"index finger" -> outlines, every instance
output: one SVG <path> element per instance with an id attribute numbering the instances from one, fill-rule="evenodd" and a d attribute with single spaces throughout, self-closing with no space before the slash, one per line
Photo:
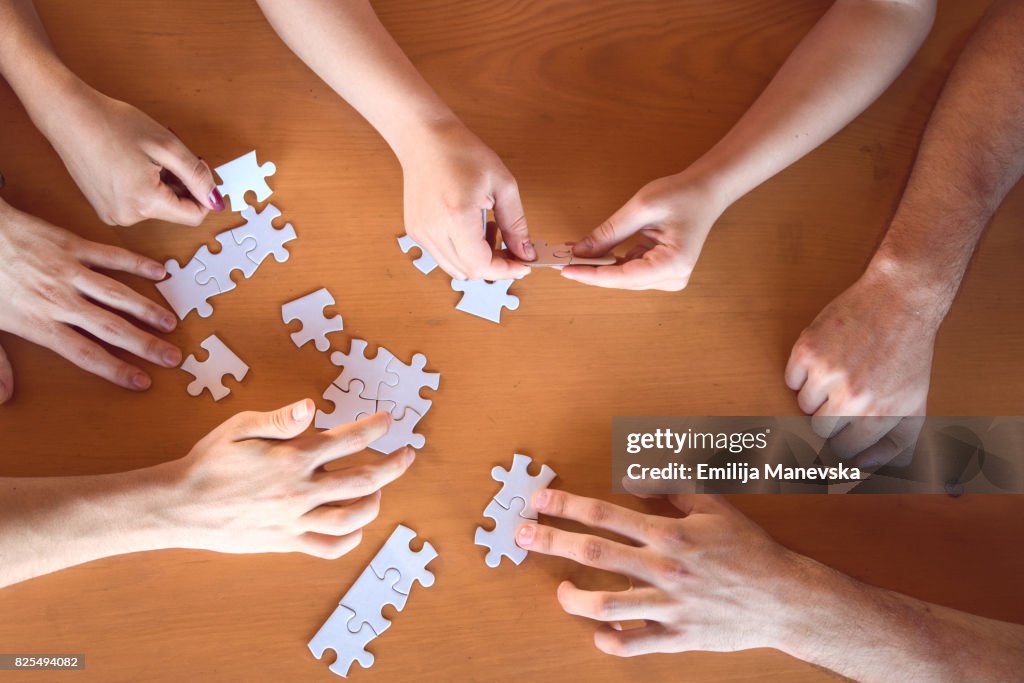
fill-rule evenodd
<path id="1" fill-rule="evenodd" d="M 386 412 L 378 412 L 373 415 L 323 431 L 306 435 L 296 445 L 310 456 L 310 468 L 315 469 L 340 458 L 363 451 L 372 443 L 386 434 L 391 424 L 391 415 Z"/>
<path id="2" fill-rule="evenodd" d="M 485 231 L 481 229 L 479 212 L 473 211 L 470 216 L 464 219 L 464 224 L 457 228 L 451 239 L 459 266 L 471 279 L 492 281 L 519 278 L 528 274 L 530 268 L 520 263 L 509 259 L 500 252 L 493 251 L 486 238 Z"/>

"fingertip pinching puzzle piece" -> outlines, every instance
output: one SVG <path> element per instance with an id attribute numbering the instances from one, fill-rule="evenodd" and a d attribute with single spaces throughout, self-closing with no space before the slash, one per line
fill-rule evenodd
<path id="1" fill-rule="evenodd" d="M 211 335 L 200 344 L 208 352 L 207 361 L 198 361 L 193 353 L 181 364 L 181 369 L 193 375 L 196 379 L 188 385 L 187 390 L 190 395 L 199 396 L 204 389 L 208 390 L 215 401 L 219 401 L 231 392 L 223 383 L 223 378 L 228 375 L 233 376 L 240 383 L 247 374 L 249 367 L 215 335 Z"/>
<path id="2" fill-rule="evenodd" d="M 529 456 L 515 453 L 512 465 L 508 470 L 498 465 L 492 468 L 491 475 L 494 480 L 503 484 L 502 489 L 494 498 L 503 507 L 510 507 L 513 500 L 517 498 L 526 502 L 521 514 L 525 519 L 538 519 L 538 514 L 532 503 L 532 498 L 535 493 L 549 486 L 556 476 L 556 472 L 547 465 L 542 465 L 539 475 L 531 475 L 528 470 L 532 460 Z"/>
<path id="3" fill-rule="evenodd" d="M 214 310 L 207 300 L 221 293 L 215 281 L 210 280 L 203 284 L 198 283 L 197 275 L 205 269 L 204 263 L 194 258 L 183 267 L 175 260 L 169 260 L 164 264 L 168 277 L 154 285 L 175 312 L 179 319 L 183 320 L 194 309 L 201 318 L 209 318 Z"/>
<path id="4" fill-rule="evenodd" d="M 269 162 L 260 165 L 257 160 L 256 151 L 253 150 L 216 168 L 215 172 L 221 180 L 218 190 L 230 199 L 231 211 L 238 212 L 246 208 L 245 194 L 249 191 L 254 192 L 258 202 L 264 201 L 273 193 L 265 179 L 276 172 L 275 163 Z"/>
<path id="5" fill-rule="evenodd" d="M 234 239 L 244 250 L 248 258 L 259 266 L 271 253 L 278 263 L 285 263 L 291 254 L 284 245 L 293 240 L 297 239 L 297 235 L 291 223 L 287 223 L 281 228 L 275 228 L 272 222 L 281 216 L 281 211 L 272 204 L 268 204 L 261 212 L 252 207 L 246 207 L 240 214 L 246 220 L 245 224 L 230 231 Z"/>
<path id="6" fill-rule="evenodd" d="M 425 248 L 408 235 L 401 235 L 397 241 L 403 253 L 407 253 L 414 248 L 420 250 L 421 256 L 413 261 L 414 266 L 425 275 L 437 268 L 438 264 Z"/>
<path id="7" fill-rule="evenodd" d="M 316 659 L 321 659 L 328 648 L 336 653 L 336 659 L 328 669 L 333 673 L 342 677 L 347 676 L 353 662 L 358 662 L 362 668 L 370 668 L 375 660 L 374 655 L 366 650 L 366 645 L 378 636 L 369 625 L 364 624 L 353 634 L 348 625 L 356 615 L 351 609 L 339 604 L 327 620 L 309 642 L 307 647 Z"/>
<path id="8" fill-rule="evenodd" d="M 496 323 L 500 323 L 502 309 L 517 310 L 520 302 L 517 296 L 508 294 L 508 290 L 515 280 L 510 279 L 491 282 L 482 280 L 457 280 L 453 279 L 451 283 L 452 290 L 464 293 L 456 309 L 489 320 Z"/>
<path id="9" fill-rule="evenodd" d="M 521 499 L 517 498 L 512 500 L 509 508 L 504 507 L 492 498 L 482 514 L 494 520 L 495 524 L 494 529 L 489 531 L 481 527 L 477 527 L 474 539 L 475 544 L 488 548 L 485 560 L 487 566 L 494 568 L 498 567 L 503 557 L 509 558 L 515 565 L 519 565 L 526 557 L 528 552 L 517 545 L 515 538 L 516 530 L 525 520 L 521 515 L 526 502 Z"/>
<path id="10" fill-rule="evenodd" d="M 301 347 L 310 341 L 314 341 L 316 349 L 321 352 L 325 352 L 331 347 L 327 335 L 344 329 L 342 315 L 336 315 L 330 318 L 326 317 L 323 312 L 326 307 L 335 305 L 335 299 L 325 287 L 287 303 L 282 306 L 282 320 L 286 324 L 298 319 L 302 324 L 302 329 L 290 335 L 293 342 L 297 347 Z"/>

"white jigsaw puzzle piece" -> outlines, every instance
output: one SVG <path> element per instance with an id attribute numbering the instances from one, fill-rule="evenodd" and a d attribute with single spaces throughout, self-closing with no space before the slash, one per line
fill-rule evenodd
<path id="1" fill-rule="evenodd" d="M 425 415 L 432 405 L 432 400 L 421 397 L 420 392 L 426 386 L 436 391 L 439 387 L 440 373 L 429 373 L 424 371 L 427 361 L 425 355 L 417 353 L 412 358 L 412 362 L 407 364 L 394 357 L 386 367 L 389 372 L 398 376 L 397 385 L 381 384 L 377 400 L 390 404 L 380 408 L 386 409 L 397 418 L 402 417 L 407 409 L 411 409 L 421 416 Z"/>
<path id="2" fill-rule="evenodd" d="M 221 293 L 216 283 L 211 281 L 201 285 L 197 280 L 197 276 L 205 267 L 203 263 L 194 258 L 183 267 L 175 260 L 169 260 L 164 264 L 169 277 L 155 284 L 156 288 L 182 321 L 194 309 L 201 318 L 209 318 L 214 310 L 207 300 Z"/>
<path id="3" fill-rule="evenodd" d="M 227 374 L 232 376 L 240 383 L 247 374 L 249 367 L 215 335 L 211 335 L 200 344 L 208 353 L 208 360 L 199 362 L 193 353 L 181 364 L 181 369 L 193 375 L 196 379 L 188 385 L 187 390 L 190 395 L 199 396 L 204 389 L 208 390 L 217 402 L 229 394 L 230 390 L 223 383 L 223 379 Z"/>
<path id="4" fill-rule="evenodd" d="M 231 211 L 238 212 L 246 208 L 245 195 L 248 191 L 254 192 L 258 202 L 264 201 L 273 193 L 265 179 L 276 172 L 275 163 L 269 162 L 260 165 L 257 160 L 256 152 L 254 150 L 214 169 L 222 183 L 217 187 L 221 194 L 230 198 Z"/>
<path id="5" fill-rule="evenodd" d="M 519 297 L 507 293 L 514 280 L 510 279 L 497 281 L 492 283 L 482 280 L 452 280 L 451 286 L 453 290 L 464 293 L 456 309 L 500 324 L 502 307 L 515 311 L 519 306 Z"/>
<path id="6" fill-rule="evenodd" d="M 364 384 L 365 388 L 361 395 L 365 398 L 374 400 L 378 398 L 381 384 L 394 385 L 398 383 L 398 376 L 388 370 L 388 366 L 395 357 L 390 351 L 383 347 L 379 347 L 377 354 L 372 358 L 366 357 L 367 341 L 359 339 L 352 339 L 348 353 L 337 351 L 331 354 L 330 360 L 333 364 L 343 368 L 341 373 L 334 382 L 340 387 L 348 386 L 351 381 L 358 380 Z"/>
<path id="7" fill-rule="evenodd" d="M 204 269 L 197 274 L 196 281 L 201 285 L 214 281 L 220 293 L 225 293 L 234 289 L 237 285 L 231 278 L 231 273 L 235 270 L 240 270 L 246 279 L 250 278 L 258 268 L 258 264 L 248 258 L 246 249 L 233 238 L 232 231 L 227 231 L 217 234 L 216 239 L 221 245 L 221 250 L 214 255 L 205 244 L 196 253 L 194 258 L 204 265 Z"/>
<path id="8" fill-rule="evenodd" d="M 376 410 L 376 400 L 363 398 L 360 394 L 366 388 L 361 380 L 352 380 L 347 387 L 347 389 L 343 389 L 335 384 L 331 384 L 323 394 L 323 398 L 335 404 L 335 410 L 329 413 L 318 409 L 315 415 L 314 426 L 319 429 L 330 429 L 336 426 L 349 423 L 366 416 L 372 415 Z"/>
<path id="9" fill-rule="evenodd" d="M 365 623 L 379 636 L 391 626 L 391 621 L 382 615 L 383 607 L 390 604 L 398 611 L 403 611 L 409 595 L 397 591 L 392 587 L 401 580 L 401 573 L 396 569 L 388 569 L 383 577 L 378 577 L 368 565 L 339 603 L 352 610 L 355 615 L 348 623 L 349 631 L 358 632 Z"/>
<path id="10" fill-rule="evenodd" d="M 482 514 L 494 520 L 496 526 L 490 532 L 482 527 L 477 527 L 474 539 L 474 544 L 489 548 L 485 559 L 487 566 L 494 568 L 498 567 L 502 557 L 508 557 L 514 564 L 519 565 L 526 557 L 528 552 L 516 544 L 515 539 L 516 529 L 525 521 L 520 512 L 524 509 L 525 501 L 517 498 L 512 500 L 509 508 L 504 507 L 492 498 Z"/>
<path id="11" fill-rule="evenodd" d="M 246 207 L 242 212 L 242 217 L 246 220 L 245 224 L 230 231 L 236 242 L 241 245 L 248 258 L 259 265 L 272 253 L 278 263 L 285 263 L 291 254 L 284 245 L 293 240 L 297 239 L 297 235 L 291 223 L 287 223 L 281 228 L 275 228 L 272 222 L 282 215 L 280 211 L 274 204 L 269 204 L 259 213 L 254 207 Z"/>
<path id="12" fill-rule="evenodd" d="M 329 668 L 333 673 L 346 678 L 353 662 L 358 662 L 363 669 L 370 668 L 374 662 L 374 655 L 365 649 L 367 644 L 378 636 L 368 625 L 364 625 L 353 634 L 348 625 L 356 614 L 350 609 L 340 603 L 334 611 L 306 646 L 316 659 L 320 660 L 327 649 L 333 650 L 337 657 Z"/>
<path id="13" fill-rule="evenodd" d="M 421 252 L 421 256 L 413 261 L 414 266 L 424 274 L 428 274 L 438 267 L 438 264 L 425 248 L 408 235 L 402 235 L 397 241 L 403 253 L 408 253 L 412 248 L 416 248 Z"/>
<path id="14" fill-rule="evenodd" d="M 494 480 L 503 484 L 502 489 L 494 498 L 501 506 L 508 508 L 514 499 L 521 499 L 525 504 L 521 516 L 525 518 L 534 520 L 538 519 L 538 513 L 532 503 L 532 498 L 535 493 L 547 487 L 556 476 L 556 472 L 544 463 L 538 475 L 530 475 L 528 469 L 533 460 L 528 456 L 518 453 L 514 455 L 512 466 L 507 470 L 500 466 L 496 466 L 491 470 L 491 475 Z"/>
<path id="15" fill-rule="evenodd" d="M 282 305 L 282 321 L 287 324 L 294 320 L 299 320 L 302 324 L 302 329 L 290 335 L 293 342 L 297 347 L 301 347 L 310 341 L 314 341 L 316 349 L 321 352 L 325 352 L 331 347 L 327 335 L 344 329 L 342 316 L 338 315 L 328 318 L 324 315 L 323 311 L 326 307 L 335 305 L 335 299 L 325 287 L 314 292 Z"/>
<path id="16" fill-rule="evenodd" d="M 391 424 L 386 434 L 369 445 L 370 448 L 384 454 L 389 454 L 407 445 L 417 449 L 422 448 L 425 443 L 425 436 L 413 432 L 422 415 L 407 407 L 401 417 L 396 417 L 393 413 Z M 386 405 L 381 408 L 387 409 Z"/>
<path id="17" fill-rule="evenodd" d="M 439 555 L 431 543 L 425 541 L 419 551 L 412 550 L 409 543 L 416 538 L 416 532 L 405 525 L 398 525 L 381 549 L 371 561 L 370 567 L 378 578 L 384 578 L 388 571 L 392 569 L 397 570 L 402 578 L 391 586 L 395 591 L 408 595 L 414 582 L 418 582 L 425 588 L 431 587 L 435 580 L 434 574 L 425 567 Z"/>

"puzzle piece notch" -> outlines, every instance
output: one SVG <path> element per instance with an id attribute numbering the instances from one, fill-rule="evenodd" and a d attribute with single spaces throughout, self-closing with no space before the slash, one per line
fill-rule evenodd
<path id="1" fill-rule="evenodd" d="M 246 208 L 245 195 L 249 190 L 255 193 L 258 202 L 263 202 L 272 194 L 272 190 L 266 182 L 266 178 L 276 173 L 276 165 L 272 162 L 267 162 L 261 165 L 257 161 L 256 151 L 253 150 L 216 168 L 215 171 L 221 180 L 218 189 L 222 195 L 229 197 L 230 201 L 231 211 L 238 212 Z"/>
<path id="2" fill-rule="evenodd" d="M 196 280 L 201 286 L 213 281 L 221 294 L 235 289 L 236 284 L 231 277 L 231 273 L 235 270 L 240 270 L 246 279 L 250 278 L 258 268 L 258 264 L 248 258 L 246 249 L 235 240 L 230 230 L 218 234 L 215 239 L 221 244 L 221 250 L 214 255 L 205 244 L 197 251 L 194 258 L 203 264 L 204 268 L 196 275 Z"/>
<path id="3" fill-rule="evenodd" d="M 300 348 L 310 341 L 314 341 L 316 349 L 321 352 L 325 352 L 331 347 L 327 335 L 344 329 L 342 316 L 338 315 L 329 318 L 322 313 L 326 307 L 335 305 L 335 299 L 325 287 L 282 305 L 282 320 L 286 324 L 298 319 L 302 324 L 302 329 L 290 335 L 294 344 Z"/>
<path id="4" fill-rule="evenodd" d="M 397 570 L 401 578 L 391 586 L 397 592 L 408 595 L 414 582 L 418 582 L 425 588 L 431 587 L 435 580 L 434 574 L 425 567 L 439 555 L 431 543 L 425 540 L 420 551 L 413 551 L 409 544 L 418 536 L 415 531 L 404 525 L 398 525 L 380 550 L 371 561 L 370 568 L 379 579 L 384 580 L 389 570 Z"/>
<path id="5" fill-rule="evenodd" d="M 365 354 L 369 344 L 363 339 L 352 339 L 348 353 L 337 351 L 331 354 L 330 359 L 333 364 L 342 368 L 342 372 L 334 382 L 338 387 L 347 387 L 354 380 L 358 380 L 364 384 L 364 391 L 360 394 L 364 399 L 378 400 L 381 385 L 396 385 L 399 379 L 397 375 L 389 371 L 388 367 L 395 356 L 383 346 L 379 347 L 376 356 L 370 358 Z"/>
<path id="6" fill-rule="evenodd" d="M 407 253 L 414 248 L 419 250 L 422 255 L 418 258 L 413 260 L 414 265 L 422 274 L 427 275 L 439 266 L 438 264 L 425 248 L 412 238 L 406 234 L 399 237 L 397 241 L 403 253 Z"/>
<path id="7" fill-rule="evenodd" d="M 164 263 L 168 275 L 166 279 L 156 283 L 156 288 L 176 313 L 179 319 L 184 320 L 190 311 L 195 310 L 201 318 L 209 318 L 214 310 L 207 300 L 221 293 L 216 283 L 211 281 L 204 284 L 198 283 L 197 276 L 205 267 L 203 263 L 194 258 L 183 267 L 174 258 Z"/>
<path id="8" fill-rule="evenodd" d="M 391 605 L 399 612 L 403 610 L 408 599 L 408 594 L 396 591 L 394 587 L 402 578 L 400 572 L 392 567 L 386 571 L 383 577 L 378 577 L 371 567 L 367 566 L 339 603 L 355 612 L 354 616 L 348 623 L 349 632 L 358 633 L 364 624 L 369 626 L 378 636 L 390 627 L 391 621 L 383 616 L 382 611 L 386 605 Z"/>
<path id="9" fill-rule="evenodd" d="M 485 560 L 487 566 L 494 568 L 498 567 L 503 556 L 509 558 L 515 565 L 519 565 L 527 557 L 528 552 L 516 544 L 515 538 L 516 530 L 524 521 L 522 514 L 526 504 L 524 500 L 516 498 L 511 500 L 509 508 L 504 507 L 494 499 L 489 502 L 483 513 L 484 516 L 493 519 L 495 523 L 494 529 L 489 531 L 481 527 L 477 527 L 474 539 L 474 544 L 489 548 Z"/>
<path id="10" fill-rule="evenodd" d="M 384 409 L 392 413 L 392 421 L 387 433 L 369 445 L 371 449 L 383 454 L 389 454 L 407 445 L 417 449 L 422 448 L 425 444 L 425 436 L 413 431 L 420 420 L 422 416 L 411 408 L 406 408 L 403 414 L 399 417 L 395 417 L 396 407 L 388 406 L 388 402 L 378 402 L 378 409 Z"/>
<path id="11" fill-rule="evenodd" d="M 215 335 L 211 335 L 200 344 L 208 353 L 207 361 L 198 361 L 193 353 L 181 364 L 181 369 L 193 375 L 196 379 L 188 385 L 187 390 L 190 395 L 199 396 L 204 389 L 208 390 L 215 401 L 219 401 L 231 392 L 223 383 L 223 379 L 227 374 L 232 376 L 240 383 L 247 374 L 249 367 Z"/>
<path id="12" fill-rule="evenodd" d="M 362 668 L 367 669 L 374 664 L 374 655 L 365 649 L 367 644 L 378 636 L 369 625 L 364 624 L 353 633 L 348 626 L 356 616 L 354 612 L 340 603 L 306 646 L 317 660 L 321 660 L 327 648 L 336 652 L 336 659 L 328 669 L 342 678 L 347 676 L 353 662 L 358 662 Z"/>
<path id="13" fill-rule="evenodd" d="M 528 456 L 516 453 L 513 458 L 512 466 L 508 469 L 496 465 L 491 471 L 492 478 L 503 485 L 501 491 L 493 498 L 502 506 L 508 508 L 514 499 L 519 499 L 525 502 L 524 508 L 521 514 L 524 518 L 536 520 L 539 515 L 532 503 L 533 494 L 547 487 L 556 476 L 556 472 L 544 463 L 538 475 L 531 475 L 528 469 L 533 460 Z"/>
<path id="14" fill-rule="evenodd" d="M 401 418 L 409 408 L 421 417 L 425 415 L 432 405 L 432 400 L 424 398 L 419 393 L 424 388 L 430 388 L 436 391 L 439 386 L 440 374 L 423 371 L 428 360 L 423 354 L 417 353 L 412 358 L 410 363 L 405 363 L 396 357 L 389 362 L 387 370 L 399 378 L 396 385 L 383 384 L 379 386 L 378 401 L 390 403 L 388 406 L 380 406 L 381 409 L 387 409 L 395 418 Z"/>
<path id="15" fill-rule="evenodd" d="M 372 415 L 377 409 L 376 401 L 362 397 L 365 386 L 361 380 L 352 380 L 344 390 L 336 384 L 331 384 L 323 394 L 323 398 L 335 404 L 334 412 L 316 411 L 314 424 L 317 429 L 330 429 L 339 425 L 349 423 L 366 416 Z"/>
<path id="16" fill-rule="evenodd" d="M 271 253 L 279 264 L 286 262 L 291 255 L 284 245 L 298 237 L 291 223 L 287 223 L 281 228 L 275 228 L 272 222 L 281 216 L 281 211 L 272 204 L 268 204 L 261 212 L 252 207 L 246 207 L 241 214 L 247 223 L 230 231 L 233 238 L 244 250 L 248 258 L 259 266 Z"/>
<path id="17" fill-rule="evenodd" d="M 517 310 L 520 302 L 518 297 L 507 293 L 514 280 L 510 279 L 490 282 L 482 280 L 452 280 L 451 285 L 452 289 L 464 293 L 456 309 L 500 324 L 502 308 Z"/>

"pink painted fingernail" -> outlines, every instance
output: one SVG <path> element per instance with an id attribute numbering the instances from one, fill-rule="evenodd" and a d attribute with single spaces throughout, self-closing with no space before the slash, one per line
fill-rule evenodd
<path id="1" fill-rule="evenodd" d="M 217 188 L 216 188 L 208 195 L 208 200 L 215 211 L 223 211 L 225 207 L 225 203 L 221 194 Z"/>
<path id="2" fill-rule="evenodd" d="M 535 525 L 531 524 L 525 524 L 520 526 L 516 535 L 518 545 L 525 547 L 531 545 L 535 537 Z"/>

